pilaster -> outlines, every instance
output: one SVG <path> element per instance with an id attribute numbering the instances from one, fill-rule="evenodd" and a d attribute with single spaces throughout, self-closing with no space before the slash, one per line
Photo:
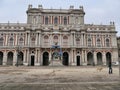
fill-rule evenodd
<path id="1" fill-rule="evenodd" d="M 8 52 L 4 51 L 3 60 L 3 65 L 7 65 L 7 53 Z"/>

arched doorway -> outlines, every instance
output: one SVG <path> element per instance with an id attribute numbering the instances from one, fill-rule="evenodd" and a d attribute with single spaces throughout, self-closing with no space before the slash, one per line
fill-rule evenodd
<path id="1" fill-rule="evenodd" d="M 106 54 L 106 65 L 110 64 L 108 63 L 111 62 L 111 54 L 112 53 L 108 52 Z"/>
<path id="2" fill-rule="evenodd" d="M 94 61 L 93 63 L 93 55 L 90 51 L 87 55 L 87 65 L 93 65 Z"/>
<path id="3" fill-rule="evenodd" d="M 7 65 L 13 65 L 13 52 L 8 52 L 7 57 Z"/>
<path id="4" fill-rule="evenodd" d="M 76 59 L 77 59 L 76 62 L 77 66 L 80 66 L 80 56 L 77 56 Z"/>
<path id="5" fill-rule="evenodd" d="M 3 63 L 3 52 L 0 52 L 0 65 L 4 64 Z"/>
<path id="6" fill-rule="evenodd" d="M 102 61 L 102 53 L 98 52 L 97 55 L 97 65 L 102 65 L 103 64 Z"/>
<path id="7" fill-rule="evenodd" d="M 69 56 L 67 52 L 64 52 L 63 55 L 63 65 L 64 65 L 68 66 L 69 64 Z"/>
<path id="8" fill-rule="evenodd" d="M 19 65 L 23 65 L 23 55 L 25 55 L 21 52 L 19 52 L 18 57 L 18 63 Z"/>
<path id="9" fill-rule="evenodd" d="M 49 64 L 49 53 L 48 52 L 44 52 L 43 55 L 43 66 L 48 66 Z"/>

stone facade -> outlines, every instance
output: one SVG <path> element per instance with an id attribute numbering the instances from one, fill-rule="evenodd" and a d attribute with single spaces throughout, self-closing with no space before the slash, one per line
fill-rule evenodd
<path id="1" fill-rule="evenodd" d="M 116 35 L 115 27 L 114 22 L 110 22 L 110 25 L 103 25 L 85 24 L 84 21 L 84 17 L 85 13 L 83 8 L 81 5 L 78 10 L 73 8 L 75 7 L 71 5 L 69 9 L 43 9 L 42 5 L 39 5 L 38 8 L 33 8 L 32 5 L 28 5 L 27 16 L 27 23 L 0 23 L 0 65 L 28 65 L 32 66 L 37 65 L 49 65 L 54 61 L 59 61 L 61 65 L 78 65 L 76 66 L 83 65 L 106 65 L 109 61 L 116 62 L 118 59 L 118 53 Z"/>

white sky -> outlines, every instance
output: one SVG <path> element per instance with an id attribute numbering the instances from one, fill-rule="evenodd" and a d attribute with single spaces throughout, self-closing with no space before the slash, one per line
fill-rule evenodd
<path id="1" fill-rule="evenodd" d="M 109 24 L 110 21 L 114 21 L 116 26 L 116 30 L 118 31 L 117 35 L 120 36 L 120 9 L 120 0 L 0 0 L 0 23 L 7 23 L 9 20 L 12 23 L 16 23 L 18 21 L 22 23 L 26 23 L 26 19 L 27 19 L 26 15 L 26 11 L 28 7 L 28 4 L 30 4 L 34 5 L 32 6 L 37 8 L 39 4 L 42 4 L 43 6 L 43 8 L 53 8 L 60 9 L 58 8 L 68 9 L 70 5 L 74 5 L 75 8 L 79 8 L 79 6 L 83 5 L 86 14 L 85 17 L 85 23 L 88 24 L 92 24 L 90 23 L 97 24 Z"/>

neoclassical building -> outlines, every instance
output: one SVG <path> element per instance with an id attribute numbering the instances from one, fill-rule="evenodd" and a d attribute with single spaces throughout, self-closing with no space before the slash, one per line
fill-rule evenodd
<path id="1" fill-rule="evenodd" d="M 117 31 L 116 33 L 114 22 L 110 22 L 110 24 L 108 25 L 103 25 L 85 24 L 84 21 L 84 17 L 85 13 L 83 7 L 81 6 L 80 5 L 79 9 L 75 9 L 74 6 L 70 6 L 70 8 L 68 9 L 45 9 L 41 6 L 43 5 L 38 5 L 38 8 L 33 8 L 31 4 L 30 6 L 29 4 L 27 12 L 27 23 L 0 23 L 0 65 L 27 65 L 31 66 L 38 65 L 44 66 L 51 65 L 74 65 L 78 66 L 83 65 L 107 65 L 109 61 L 115 62 L 118 61 L 118 53 L 116 35 Z"/>

